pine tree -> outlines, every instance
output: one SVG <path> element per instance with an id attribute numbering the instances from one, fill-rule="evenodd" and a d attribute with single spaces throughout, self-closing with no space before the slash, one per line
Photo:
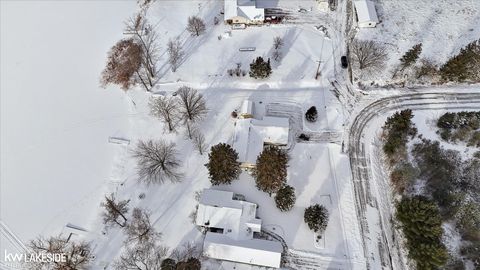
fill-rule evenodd
<path id="1" fill-rule="evenodd" d="M 400 60 L 402 64 L 402 69 L 404 69 L 414 63 L 415 63 L 422 51 L 422 44 L 420 43 L 413 46 L 413 47 L 404 54 Z"/>
<path id="2" fill-rule="evenodd" d="M 249 74 L 251 78 L 252 77 L 256 79 L 261 78 L 266 78 L 270 76 L 272 72 L 270 61 L 270 58 L 266 63 L 262 57 L 257 57 L 250 65 L 250 70 Z"/>
<path id="3" fill-rule="evenodd" d="M 229 184 L 235 179 L 239 177 L 241 171 L 240 167 L 240 163 L 238 161 L 238 154 L 229 144 L 221 143 L 211 147 L 211 151 L 209 154 L 209 162 L 205 166 L 208 168 L 210 180 L 212 185 Z"/>
<path id="4" fill-rule="evenodd" d="M 281 210 L 282 211 L 288 211 L 292 209 L 295 203 L 296 197 L 294 188 L 288 185 L 286 185 L 278 191 L 275 197 L 275 201 L 277 208 Z"/>
<path id="5" fill-rule="evenodd" d="M 409 251 L 409 255 L 417 264 L 417 269 L 422 270 L 437 269 L 442 267 L 446 262 L 448 258 L 447 250 L 441 241 L 443 230 L 441 226 L 442 222 L 438 207 L 431 201 L 425 197 L 421 196 L 415 196 L 410 198 L 403 198 L 401 202 L 397 205 L 397 219 L 401 222 L 401 226 L 407 240 L 407 246 Z"/>
<path id="6" fill-rule="evenodd" d="M 309 108 L 306 113 L 305 116 L 307 120 L 307 121 L 312 122 L 316 122 L 317 118 L 318 118 L 318 114 L 317 110 L 315 106 L 313 106 Z"/>
<path id="7" fill-rule="evenodd" d="M 288 157 L 285 151 L 278 148 L 279 147 L 271 146 L 265 148 L 261 154 L 257 157 L 256 166 L 253 171 L 253 175 L 255 178 L 257 188 L 262 191 L 266 192 L 270 194 L 277 192 L 284 186 L 286 182 Z"/>
<path id="8" fill-rule="evenodd" d="M 327 226 L 329 218 L 329 214 L 327 210 L 323 205 L 316 204 L 307 208 L 304 213 L 304 220 L 306 224 L 307 222 L 308 227 L 315 232 L 322 233 L 324 232 Z"/>

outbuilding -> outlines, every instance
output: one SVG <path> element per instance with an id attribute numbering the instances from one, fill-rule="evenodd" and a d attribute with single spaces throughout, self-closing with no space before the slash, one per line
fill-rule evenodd
<path id="1" fill-rule="evenodd" d="M 356 12 L 357 16 L 358 26 L 362 28 L 370 28 L 375 27 L 378 22 L 379 22 L 374 3 L 372 1 L 368 0 L 359 0 L 354 2 Z"/>

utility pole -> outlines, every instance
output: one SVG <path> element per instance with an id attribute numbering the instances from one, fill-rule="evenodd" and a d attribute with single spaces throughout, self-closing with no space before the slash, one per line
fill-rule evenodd
<path id="1" fill-rule="evenodd" d="M 317 61 L 318 63 L 317 69 L 316 71 L 315 80 L 317 80 L 319 75 L 320 75 L 320 66 L 323 61 L 319 60 Z"/>

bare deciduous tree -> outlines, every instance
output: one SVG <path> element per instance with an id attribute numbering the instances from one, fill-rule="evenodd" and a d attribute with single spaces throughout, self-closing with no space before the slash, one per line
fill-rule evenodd
<path id="1" fill-rule="evenodd" d="M 160 97 L 156 98 L 152 98 L 149 103 L 150 111 L 151 115 L 158 118 L 166 124 L 167 124 L 169 132 L 175 131 L 175 129 L 180 119 L 178 118 L 180 117 L 178 109 L 178 103 L 175 98 L 167 97 Z"/>
<path id="2" fill-rule="evenodd" d="M 140 140 L 133 154 L 137 159 L 138 172 L 140 181 L 148 184 L 163 183 L 168 180 L 172 182 L 179 182 L 182 177 L 182 173 L 178 172 L 179 167 L 181 166 L 180 162 L 177 158 L 178 153 L 177 152 L 174 143 L 167 143 L 163 140 L 155 141 L 150 140 L 146 142 Z"/>
<path id="3" fill-rule="evenodd" d="M 385 47 L 379 43 L 369 40 L 354 40 L 351 45 L 351 51 L 354 58 L 358 64 L 360 69 L 372 69 L 381 68 L 387 59 L 387 53 Z"/>
<path id="4" fill-rule="evenodd" d="M 150 216 L 149 212 L 140 208 L 134 208 L 132 211 L 132 216 L 130 221 L 125 228 L 125 230 L 127 237 L 125 243 L 135 243 L 139 245 L 149 244 L 153 244 L 160 240 L 161 236 L 161 233 L 157 232 L 153 227 L 150 220 Z"/>
<path id="5" fill-rule="evenodd" d="M 126 226 L 127 219 L 125 215 L 128 211 L 128 206 L 129 200 L 116 201 L 113 193 L 111 193 L 110 196 L 105 196 L 105 201 L 100 204 L 105 209 L 102 213 L 103 220 L 104 224 L 116 224 L 122 227 Z M 118 220 L 120 217 L 123 218 L 123 222 Z"/>
<path id="6" fill-rule="evenodd" d="M 201 34 L 205 32 L 206 28 L 204 21 L 200 18 L 196 16 L 192 16 L 188 18 L 188 19 L 187 31 L 189 32 L 193 35 L 199 36 Z"/>
<path id="7" fill-rule="evenodd" d="M 136 73 L 137 79 L 147 91 L 150 91 L 157 81 L 158 70 L 156 64 L 159 58 L 158 35 L 142 14 L 138 14 L 135 16 L 130 18 L 126 23 L 125 32 L 132 35 L 136 42 L 138 44 L 142 47 L 141 68 Z"/>
<path id="8" fill-rule="evenodd" d="M 134 245 L 127 245 L 117 261 L 114 262 L 113 269 L 120 270 L 140 269 L 143 270 L 157 270 L 163 268 L 161 267 L 162 261 L 167 257 L 168 248 L 158 245 L 154 243 L 147 242 L 147 243 L 138 244 Z"/>
<path id="9" fill-rule="evenodd" d="M 29 246 L 34 253 L 41 254 L 50 254 L 50 256 L 54 254 L 61 254 L 66 256 L 65 261 L 52 261 L 44 260 L 30 262 L 28 266 L 34 269 L 51 269 L 55 270 L 74 269 L 87 269 L 88 265 L 92 258 L 91 255 L 91 250 L 89 244 L 85 242 L 77 242 L 62 236 L 56 236 L 48 238 L 40 237 L 30 242 Z"/>
<path id="10" fill-rule="evenodd" d="M 123 39 L 113 46 L 108 53 L 106 66 L 101 75 L 101 86 L 104 87 L 111 83 L 120 85 L 123 90 L 127 90 L 136 83 L 135 76 L 140 70 L 142 63 L 142 47 L 136 43 L 134 39 Z"/>
<path id="11" fill-rule="evenodd" d="M 279 50 L 284 44 L 284 43 L 283 39 L 279 36 L 276 36 L 274 39 L 273 43 L 274 47 L 275 50 Z"/>
<path id="12" fill-rule="evenodd" d="M 206 105 L 205 101 L 202 95 L 196 90 L 186 86 L 184 86 L 178 89 L 177 94 L 180 99 L 181 108 L 180 109 L 180 114 L 187 127 L 188 135 L 191 140 L 192 138 L 192 125 L 205 117 L 208 111 Z"/>
<path id="13" fill-rule="evenodd" d="M 199 258 L 200 256 L 200 252 L 198 248 L 195 243 L 191 242 L 185 242 L 179 247 L 174 249 L 171 254 L 171 258 L 175 259 L 177 262 L 188 261 L 188 259 L 193 258 Z"/>
<path id="14" fill-rule="evenodd" d="M 195 147 L 201 156 L 207 149 L 207 145 L 205 141 L 205 138 L 203 134 L 198 128 L 194 128 L 192 131 L 192 140 Z"/>
<path id="15" fill-rule="evenodd" d="M 171 66 L 172 72 L 176 72 L 180 64 L 182 58 L 184 54 L 183 51 L 181 43 L 176 39 L 174 40 L 170 40 L 167 45 L 167 50 L 169 57 L 169 62 Z"/>

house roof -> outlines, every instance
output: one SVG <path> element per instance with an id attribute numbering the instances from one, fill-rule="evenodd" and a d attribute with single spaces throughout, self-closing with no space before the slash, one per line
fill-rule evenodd
<path id="1" fill-rule="evenodd" d="M 256 7 L 256 0 L 225 0 L 224 15 L 226 20 L 230 19 L 237 16 L 240 16 L 250 20 L 264 20 L 264 9 Z"/>
<path id="2" fill-rule="evenodd" d="M 283 250 L 281 244 L 277 242 L 259 239 L 251 239 L 236 241 L 222 234 L 207 232 L 204 242 L 203 252 L 207 257 L 218 259 L 256 265 L 279 268 L 281 261 L 281 254 Z"/>
<path id="3" fill-rule="evenodd" d="M 218 228 L 224 230 L 223 234 L 233 239 L 249 239 L 253 237 L 253 231 L 259 231 L 259 223 L 261 227 L 261 220 L 256 218 L 256 204 L 249 202 L 237 200 L 233 199 L 233 193 L 231 192 L 208 189 L 205 189 L 202 194 L 196 216 L 195 225 Z"/>
<path id="4" fill-rule="evenodd" d="M 267 116 L 260 120 L 252 120 L 252 124 L 256 131 L 260 134 L 263 139 L 264 143 L 279 144 L 285 145 L 288 143 L 289 125 L 289 119 L 287 118 L 273 117 Z"/>
<path id="5" fill-rule="evenodd" d="M 366 22 L 373 22 L 378 23 L 378 19 L 374 3 L 372 1 L 366 0 L 360 0 L 354 2 L 356 11 L 357 11 L 357 15 L 359 23 Z"/>

